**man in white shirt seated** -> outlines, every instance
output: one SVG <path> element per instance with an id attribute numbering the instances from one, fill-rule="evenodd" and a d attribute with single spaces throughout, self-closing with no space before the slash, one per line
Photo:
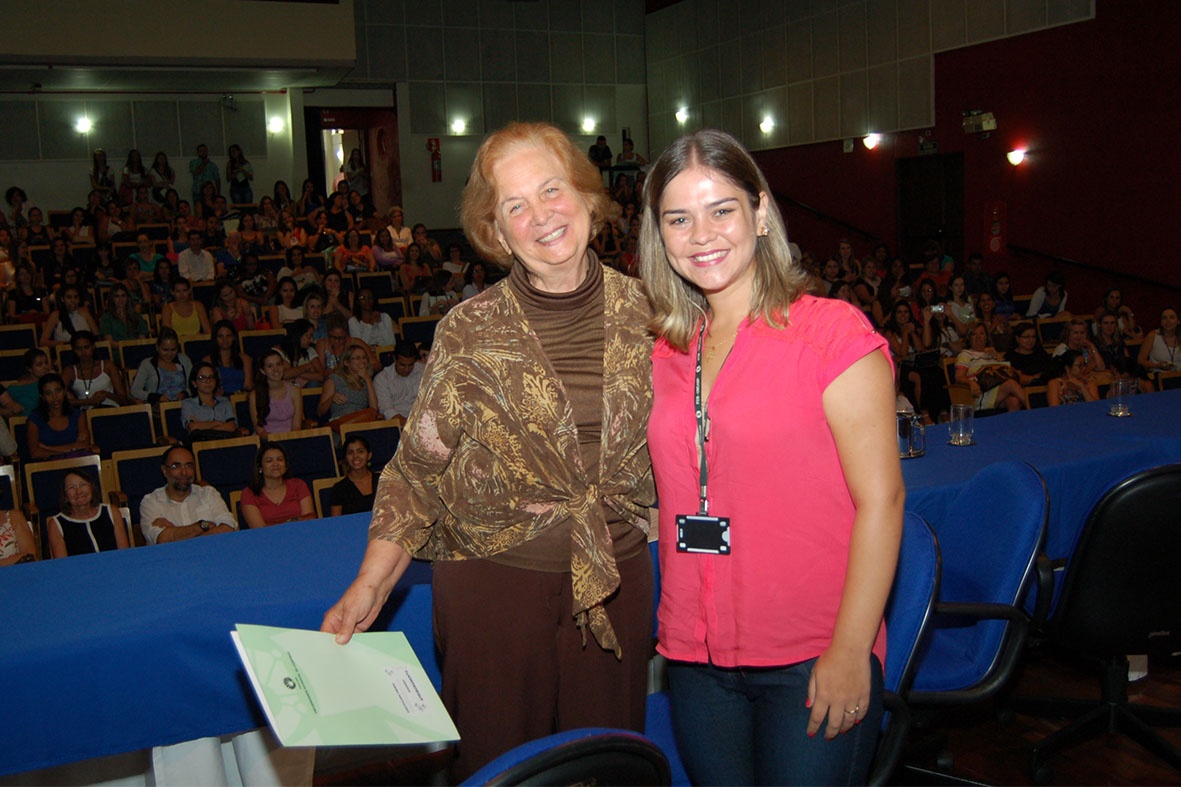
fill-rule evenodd
<path id="1" fill-rule="evenodd" d="M 189 247 L 181 251 L 177 256 L 177 273 L 191 282 L 213 281 L 214 277 L 214 260 L 210 252 L 203 249 L 203 237 L 201 233 L 195 230 L 190 230 L 188 234 Z"/>
<path id="2" fill-rule="evenodd" d="M 193 454 L 184 446 L 172 446 L 163 454 L 162 469 L 167 484 L 143 497 L 140 508 L 140 525 L 148 544 L 164 543 L 217 533 L 237 531 L 237 524 L 221 496 L 214 487 L 195 485 L 195 462 Z"/>
<path id="3" fill-rule="evenodd" d="M 394 351 L 394 364 L 381 371 L 374 379 L 374 386 L 380 411 L 384 419 L 391 419 L 399 416 L 404 419 L 408 416 L 417 396 L 423 374 L 424 364 L 418 362 L 418 351 L 413 343 L 404 341 L 397 344 Z"/>

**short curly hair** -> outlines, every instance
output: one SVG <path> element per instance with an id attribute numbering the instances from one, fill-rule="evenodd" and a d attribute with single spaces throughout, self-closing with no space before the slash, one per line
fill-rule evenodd
<path id="1" fill-rule="evenodd" d="M 462 195 L 461 214 L 465 235 L 480 256 L 504 268 L 511 267 L 513 256 L 498 242 L 496 218 L 497 187 L 492 175 L 493 168 L 517 146 L 531 146 L 552 152 L 564 165 L 571 184 L 583 197 L 587 204 L 591 219 L 590 238 L 597 234 L 604 222 L 611 219 L 618 209 L 607 193 L 598 169 L 583 152 L 578 149 L 564 132 L 552 124 L 514 122 L 489 136 L 478 150 Z"/>

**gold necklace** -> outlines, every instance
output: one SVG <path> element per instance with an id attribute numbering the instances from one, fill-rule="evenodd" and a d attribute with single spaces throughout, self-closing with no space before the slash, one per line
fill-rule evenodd
<path id="1" fill-rule="evenodd" d="M 736 340 L 737 328 L 736 327 L 726 340 L 725 337 L 721 342 L 713 343 L 708 340 L 712 338 L 712 332 L 707 335 L 706 356 L 706 361 L 712 361 L 723 348 L 728 352 L 732 347 L 735 340 Z"/>

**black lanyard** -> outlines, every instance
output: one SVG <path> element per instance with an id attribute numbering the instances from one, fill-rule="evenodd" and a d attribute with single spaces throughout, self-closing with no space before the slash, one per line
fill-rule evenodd
<path id="1" fill-rule="evenodd" d="M 705 444 L 708 434 L 710 423 L 707 409 L 702 400 L 702 349 L 706 327 L 706 322 L 703 318 L 699 332 L 695 371 L 694 402 L 697 426 L 696 441 L 699 458 L 699 515 L 708 516 L 709 508 L 707 492 L 708 470 L 705 449 Z"/>

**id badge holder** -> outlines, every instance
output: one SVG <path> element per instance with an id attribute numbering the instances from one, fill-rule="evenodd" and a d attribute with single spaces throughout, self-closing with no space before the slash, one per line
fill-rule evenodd
<path id="1" fill-rule="evenodd" d="M 676 519 L 677 531 L 676 550 L 682 553 L 690 553 L 724 555 L 730 555 L 730 518 L 699 514 L 693 515 L 678 515 Z"/>

